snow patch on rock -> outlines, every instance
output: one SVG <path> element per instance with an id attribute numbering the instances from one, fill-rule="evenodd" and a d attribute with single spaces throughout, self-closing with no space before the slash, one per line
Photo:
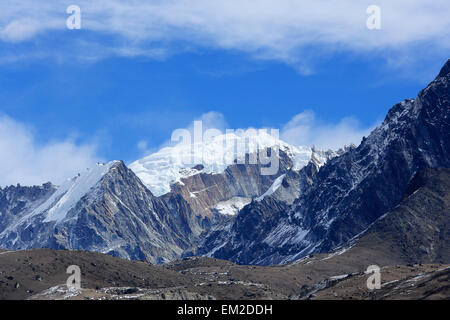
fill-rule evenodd
<path id="1" fill-rule="evenodd" d="M 286 174 L 282 174 L 284 175 L 279 176 L 273 183 L 265 193 L 256 199 L 257 201 L 261 201 L 267 196 L 269 196 L 273 194 L 281 185 L 284 178 Z"/>
<path id="2" fill-rule="evenodd" d="M 241 209 L 251 202 L 251 198 L 239 197 L 234 197 L 229 200 L 220 202 L 214 207 L 217 211 L 219 213 L 223 215 L 227 215 L 232 216 L 236 215 Z"/>

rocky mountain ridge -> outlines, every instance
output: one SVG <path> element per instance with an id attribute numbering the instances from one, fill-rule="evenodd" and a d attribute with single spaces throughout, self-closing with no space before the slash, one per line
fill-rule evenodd
<path id="1" fill-rule="evenodd" d="M 442 69 L 438 77 L 413 100 L 406 100 L 394 106 L 380 125 L 358 146 L 351 146 L 337 153 L 295 148 L 280 142 L 279 169 L 275 175 L 260 175 L 263 165 L 233 163 L 224 167 L 208 167 L 198 162 L 187 168 L 173 167 L 172 163 L 161 163 L 167 170 L 157 187 L 169 192 L 157 196 L 150 191 L 148 176 L 159 170 L 148 158 L 139 164 L 142 168 L 131 170 L 120 161 L 101 164 L 58 187 L 48 184 L 38 187 L 10 187 L 0 190 L 0 248 L 16 250 L 35 248 L 76 249 L 101 252 L 128 259 L 164 263 L 183 256 L 202 255 L 229 260 L 241 264 L 259 264 L 263 265 L 289 263 L 315 253 L 326 253 L 348 244 L 401 202 L 408 184 L 418 171 L 429 168 L 450 168 L 450 59 Z M 274 142 L 268 138 L 266 147 Z M 165 153 L 156 157 L 160 161 Z"/>
<path id="2" fill-rule="evenodd" d="M 31 248 L 76 249 L 96 251 L 135 260 L 148 260 L 158 264 L 180 256 L 183 251 L 190 248 L 192 238 L 202 230 L 196 219 L 191 219 L 189 206 L 180 196 L 175 196 L 166 202 L 152 195 L 131 170 L 120 161 L 114 161 L 83 173 L 58 189 L 53 189 L 45 193 L 48 199 L 40 199 L 40 206 L 35 206 L 11 219 L 11 223 L 0 232 L 0 246 L 14 250 Z M 87 187 L 87 181 L 92 182 Z"/>
<path id="3" fill-rule="evenodd" d="M 450 168 L 450 113 L 449 60 L 442 69 L 437 78 L 421 91 L 415 100 L 406 100 L 394 106 L 389 112 L 384 122 L 373 131 L 358 147 L 330 160 L 310 179 L 311 183 L 305 185 L 302 191 L 290 206 L 274 197 L 265 199 L 260 202 L 253 202 L 244 208 L 224 230 L 213 230 L 206 238 L 198 251 L 210 256 L 245 264 L 277 264 L 296 260 L 315 252 L 328 252 L 344 244 L 357 235 L 365 230 L 376 220 L 399 203 L 408 184 L 417 171 L 427 168 Z M 300 171 L 307 175 L 308 166 Z"/>

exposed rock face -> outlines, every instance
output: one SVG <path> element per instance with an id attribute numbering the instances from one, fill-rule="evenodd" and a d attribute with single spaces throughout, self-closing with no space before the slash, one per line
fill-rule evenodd
<path id="1" fill-rule="evenodd" d="M 212 218 L 213 214 L 217 211 L 216 206 L 221 202 L 227 201 L 235 197 L 244 198 L 254 198 L 263 194 L 280 175 L 284 174 L 293 167 L 292 157 L 280 149 L 279 154 L 279 169 L 275 175 L 261 175 L 262 164 L 258 160 L 258 164 L 241 164 L 235 164 L 228 166 L 223 173 L 200 173 L 181 179 L 181 183 L 177 183 L 173 185 L 169 194 L 162 196 L 163 200 L 175 194 L 179 194 L 189 203 L 193 211 L 196 214 L 202 217 Z"/>
<path id="2" fill-rule="evenodd" d="M 29 212 L 40 205 L 50 197 L 57 188 L 50 183 L 47 183 L 41 186 L 24 187 L 19 185 L 6 187 L 5 189 L 0 188 L 0 231 L 4 230 L 6 227 L 21 216 Z"/>
<path id="3" fill-rule="evenodd" d="M 118 160 L 105 165 L 99 164 L 94 168 L 66 182 L 58 188 L 49 184 L 39 187 L 9 187 L 1 192 L 2 216 L 0 234 L 0 247 L 14 250 L 32 248 L 77 249 L 101 252 L 128 259 L 146 259 L 155 263 L 161 263 L 175 259 L 183 255 L 193 255 L 203 232 L 225 225 L 237 211 L 270 188 L 276 178 L 292 169 L 293 165 L 292 157 L 283 151 L 279 151 L 279 169 L 276 175 L 261 175 L 262 164 L 235 164 L 230 166 L 222 173 L 214 174 L 200 173 L 182 179 L 182 183 L 172 185 L 172 191 L 160 197 L 155 197 L 134 173 Z M 195 170 L 203 170 L 199 165 Z"/>
<path id="4" fill-rule="evenodd" d="M 309 163 L 314 151 L 308 147 L 298 147 L 292 146 L 278 139 L 276 135 L 270 134 L 264 130 L 248 130 L 240 132 L 230 132 L 203 139 L 199 142 L 194 139 L 185 143 L 180 143 L 162 149 L 130 164 L 130 167 L 154 195 L 167 199 L 174 194 L 181 195 L 190 205 L 195 214 L 203 218 L 211 219 L 215 213 L 231 214 L 244 205 L 250 202 L 252 198 L 258 197 L 265 193 L 279 177 L 291 169 L 297 171 Z M 324 155 L 317 152 L 317 162 L 324 162 Z"/>
<path id="5" fill-rule="evenodd" d="M 214 232 L 206 239 L 201 251 L 218 258 L 229 259 L 239 263 L 270 264 L 292 261 L 314 252 L 326 252 L 344 244 L 401 201 L 403 193 L 408 183 L 417 171 L 426 168 L 450 167 L 450 90 L 449 86 L 450 74 L 450 59 L 436 79 L 413 100 L 406 100 L 394 106 L 389 112 L 383 123 L 378 127 L 356 148 L 352 148 L 343 154 L 328 161 L 319 171 L 289 208 L 275 199 L 254 202 L 241 211 L 232 225 L 221 232 Z"/>
<path id="6" fill-rule="evenodd" d="M 390 256 L 394 259 L 393 263 L 450 263 L 450 169 L 429 169 L 418 172 L 408 185 L 403 198 L 399 205 L 376 221 L 366 232 L 352 241 L 356 243 L 354 249 L 361 251 L 377 251 L 379 256 L 383 255 Z M 373 261 L 377 261 L 376 254 Z M 354 254 L 350 249 L 349 254 Z"/>
<path id="7" fill-rule="evenodd" d="M 242 264 L 276 264 L 294 261 L 312 253 L 327 252 L 347 244 L 400 202 L 408 184 L 416 173 L 425 168 L 450 168 L 450 59 L 436 79 L 413 100 L 406 100 L 393 107 L 382 124 L 378 127 L 357 147 L 353 146 L 335 153 L 294 148 L 270 137 L 264 137 L 266 145 L 280 143 L 279 169 L 275 175 L 261 175 L 262 164 L 233 164 L 216 171 L 214 165 L 207 166 L 198 163 L 187 169 L 180 168 L 163 158 L 174 150 L 160 154 L 156 159 L 163 162 L 165 175 L 161 181 L 157 180 L 158 166 L 151 162 L 151 157 L 142 163 L 135 162 L 135 171 L 130 170 L 120 160 L 98 166 L 68 181 L 58 188 L 48 184 L 38 187 L 10 187 L 0 190 L 0 247 L 8 249 L 47 248 L 92 250 L 129 259 L 146 259 L 155 263 L 162 263 L 184 255 L 201 254 L 233 261 Z M 429 242 L 423 240 L 416 253 L 406 253 L 420 259 L 420 252 L 448 259 L 436 245 L 436 237 L 448 238 L 448 234 L 436 225 Z M 158 188 L 163 194 L 156 197 L 135 173 L 137 171 L 151 182 L 156 180 Z M 406 232 L 411 224 L 429 223 L 433 221 L 421 218 L 415 222 L 406 222 L 398 227 L 400 232 Z M 435 206 L 433 194 L 429 194 L 421 200 Z M 408 238 L 404 241 L 413 248 L 414 238 Z M 178 182 L 170 183 L 173 176 Z"/>
<path id="8" fill-rule="evenodd" d="M 394 106 L 389 112 L 384 122 L 369 135 L 359 147 L 332 160 L 319 171 L 317 185 L 298 199 L 292 211 L 298 222 L 310 230 L 307 239 L 315 243 L 317 251 L 327 251 L 346 242 L 350 238 L 362 231 L 377 218 L 398 204 L 408 183 L 416 172 L 425 168 L 450 167 L 450 73 L 440 74 L 427 88 L 420 92 L 416 100 L 407 100 Z"/>
<path id="9" fill-rule="evenodd" d="M 409 184 L 399 205 L 378 219 L 363 233 L 351 240 L 348 247 L 330 254 L 317 254 L 291 264 L 267 267 L 255 266 L 240 266 L 227 261 L 199 257 L 174 261 L 163 266 L 155 266 L 141 261 L 129 261 L 87 251 L 65 251 L 43 249 L 20 251 L 0 251 L 0 299 L 7 299 L 177 299 L 297 299 L 301 298 L 330 299 L 449 299 L 449 265 L 450 169 L 426 169 L 416 174 Z M 365 290 L 367 276 L 364 272 L 372 263 L 382 267 L 382 290 Z M 64 284 L 67 279 L 66 268 L 72 264 L 79 265 L 83 273 L 81 290 L 69 291 Z"/>
<path id="10" fill-rule="evenodd" d="M 278 189 L 274 193 L 269 196 L 274 199 L 288 204 L 292 204 L 300 195 L 312 185 L 315 180 L 315 177 L 321 167 L 313 161 L 312 161 L 300 171 L 289 170 L 283 178 L 282 182 Z"/>
<path id="11" fill-rule="evenodd" d="M 104 175 L 84 194 L 79 199 L 75 198 L 74 205 L 68 208 L 63 217 L 53 220 L 52 213 L 58 208 L 71 201 L 74 196 L 70 191 L 76 190 L 78 186 L 76 179 L 72 186 L 53 203 L 42 211 L 38 209 L 21 220 L 16 220 L 0 234 L 0 245 L 5 248 L 14 249 L 39 248 L 43 247 L 58 249 L 81 249 L 102 252 L 130 259 L 146 259 L 150 261 L 160 263 L 180 256 L 183 251 L 189 249 L 193 241 L 201 229 L 196 220 L 191 218 L 190 206 L 180 196 L 174 196 L 166 202 L 154 196 L 128 168 L 121 162 L 117 161 L 111 164 Z"/>

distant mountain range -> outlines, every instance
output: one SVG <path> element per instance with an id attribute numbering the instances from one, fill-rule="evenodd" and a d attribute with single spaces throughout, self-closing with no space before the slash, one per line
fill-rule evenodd
<path id="1" fill-rule="evenodd" d="M 267 149 L 276 146 L 279 150 L 279 169 L 275 175 L 261 175 L 262 164 L 234 163 L 225 165 L 217 163 L 194 163 L 189 166 L 180 165 L 170 155 L 186 151 L 167 148 L 127 166 L 121 161 L 99 164 L 58 186 L 48 183 L 41 186 L 26 187 L 18 185 L 0 189 L 0 248 L 12 250 L 42 248 L 96 251 L 131 260 L 145 260 L 158 264 L 193 255 L 200 255 L 228 260 L 240 264 L 272 265 L 299 261 L 313 254 L 345 252 L 344 257 L 364 247 L 367 252 L 376 248 L 381 261 L 392 254 L 392 261 L 430 262 L 449 263 L 449 234 L 448 179 L 450 164 L 450 59 L 436 78 L 412 100 L 406 100 L 392 107 L 383 123 L 357 146 L 350 146 L 336 152 L 291 146 L 277 139 L 258 136 L 248 137 L 249 142 Z M 203 148 L 214 155 L 219 140 L 229 138 L 225 135 L 203 143 Z M 245 157 L 250 157 L 255 150 L 249 150 Z"/>

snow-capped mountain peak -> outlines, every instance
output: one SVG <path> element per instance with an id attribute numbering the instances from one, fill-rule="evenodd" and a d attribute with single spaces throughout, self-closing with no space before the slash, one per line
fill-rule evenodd
<path id="1" fill-rule="evenodd" d="M 88 169 L 77 176 L 63 183 L 51 197 L 37 209 L 34 211 L 37 213 L 43 212 L 48 209 L 44 222 L 54 221 L 59 222 L 65 218 L 70 209 L 74 207 L 78 201 L 90 191 L 111 168 L 115 164 L 119 161 L 112 161 L 106 164 L 98 163 L 95 167 Z"/>
<path id="2" fill-rule="evenodd" d="M 87 169 L 76 176 L 67 180 L 59 186 L 56 190 L 48 199 L 38 206 L 34 208 L 18 219 L 9 227 L 0 234 L 2 235 L 13 230 L 23 224 L 27 224 L 35 217 L 40 215 L 44 217 L 43 222 L 54 222 L 58 223 L 64 220 L 69 212 L 80 200 L 84 196 L 90 192 L 99 182 L 103 177 L 118 161 L 112 161 L 106 164 L 98 163 L 92 168 Z"/>
<path id="3" fill-rule="evenodd" d="M 299 146 L 293 146 L 271 135 L 265 130 L 253 130 L 241 135 L 237 132 L 222 134 L 200 142 L 188 143 L 180 143 L 174 146 L 163 148 L 157 152 L 136 161 L 129 166 L 154 195 L 159 196 L 170 192 L 172 184 L 177 182 L 182 183 L 181 179 L 200 173 L 211 173 L 218 174 L 224 172 L 226 168 L 236 162 L 245 163 L 246 155 L 262 151 L 269 148 L 283 150 L 292 160 L 294 170 L 300 170 L 311 160 L 312 152 L 311 148 Z"/>

